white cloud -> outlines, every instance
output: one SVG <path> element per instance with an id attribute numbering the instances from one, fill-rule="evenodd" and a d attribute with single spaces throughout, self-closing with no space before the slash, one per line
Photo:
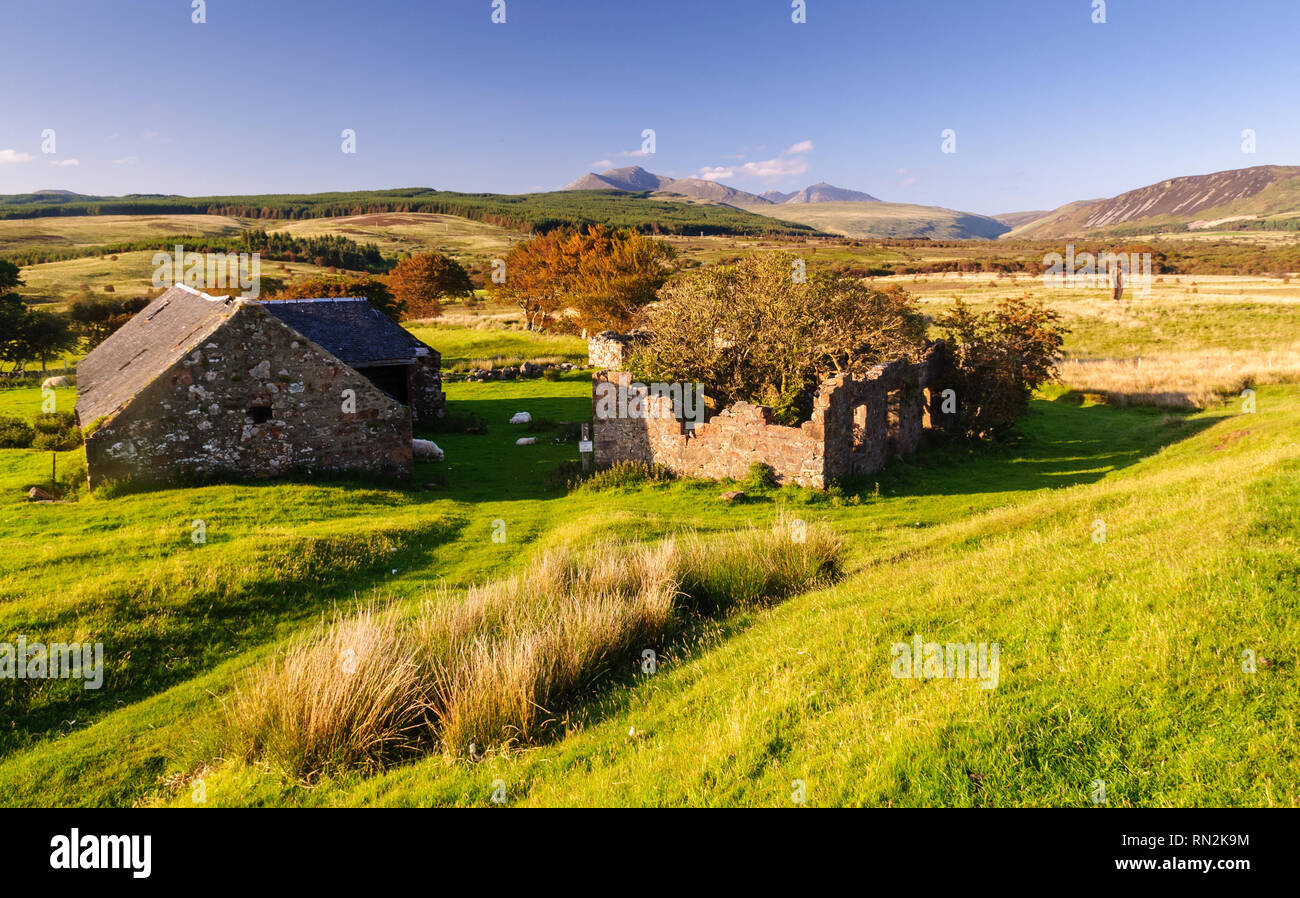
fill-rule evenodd
<path id="1" fill-rule="evenodd" d="M 698 170 L 694 175 L 694 177 L 705 180 L 716 181 L 727 178 L 731 178 L 735 176 L 735 172 L 734 168 L 719 166 L 707 166 Z"/>
<path id="2" fill-rule="evenodd" d="M 622 151 L 617 154 L 621 157 L 644 157 L 652 154 L 642 149 L 635 149 L 637 150 L 626 151 Z"/>
<path id="3" fill-rule="evenodd" d="M 746 163 L 740 167 L 740 171 L 746 175 L 759 178 L 772 179 L 802 174 L 808 170 L 808 163 L 803 158 L 782 159 L 778 158 L 764 161 Z"/>
<path id="4" fill-rule="evenodd" d="M 0 164 L 19 163 L 32 161 L 36 158 L 30 154 L 20 153 L 12 149 L 0 149 Z"/>
<path id="5" fill-rule="evenodd" d="M 738 165 L 733 164 L 701 167 L 694 176 L 702 179 L 716 181 L 737 177 L 749 177 L 767 180 L 774 180 L 802 174 L 808 171 L 808 165 L 803 156 L 813 151 L 814 147 L 812 140 L 803 140 L 792 145 L 782 152 L 777 158 L 759 161 L 748 162 Z M 742 154 L 723 158 L 739 160 L 745 158 Z"/>
<path id="6" fill-rule="evenodd" d="M 51 165 L 58 167 L 74 166 L 79 166 L 79 160 L 75 158 L 69 158 L 71 159 L 57 160 L 51 160 Z"/>
<path id="7" fill-rule="evenodd" d="M 591 163 L 590 166 L 593 169 L 605 169 L 613 167 L 613 162 L 608 159 L 603 159 Z"/>

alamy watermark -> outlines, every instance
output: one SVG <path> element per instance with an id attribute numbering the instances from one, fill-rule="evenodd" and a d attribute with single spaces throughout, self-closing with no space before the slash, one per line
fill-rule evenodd
<path id="1" fill-rule="evenodd" d="M 100 689 L 103 683 L 103 643 L 54 643 L 28 642 L 25 636 L 19 635 L 15 643 L 0 642 L 0 679 L 85 679 L 85 689 Z"/>
<path id="2" fill-rule="evenodd" d="M 1148 252 L 1139 253 L 1089 252 L 1076 253 L 1074 244 L 1067 244 L 1065 254 L 1053 252 L 1044 255 L 1042 281 L 1045 287 L 1085 288 L 1092 287 L 1108 288 L 1122 292 L 1124 288 L 1132 288 L 1139 296 L 1150 296 L 1152 280 L 1152 254 Z"/>
<path id="3" fill-rule="evenodd" d="M 240 287 L 242 298 L 255 299 L 260 293 L 260 253 L 208 253 L 186 252 L 183 245 L 175 245 L 173 253 L 157 252 L 150 263 L 154 266 L 152 281 L 153 287 L 164 288 L 182 284 L 202 291 Z"/>
<path id="4" fill-rule="evenodd" d="M 978 679 L 983 689 L 995 689 L 999 679 L 999 656 L 1000 648 L 998 643 L 949 643 L 923 642 L 921 635 L 915 634 L 912 643 L 894 643 L 891 648 L 891 673 L 895 678 L 936 679 L 952 679 L 963 678 Z"/>
<path id="5" fill-rule="evenodd" d="M 595 416 L 597 420 L 660 418 L 655 408 L 657 399 L 667 398 L 671 401 L 674 417 L 683 422 L 703 423 L 705 403 L 703 383 L 655 382 L 647 384 L 636 382 L 628 384 L 606 381 L 597 384 L 595 388 Z"/>

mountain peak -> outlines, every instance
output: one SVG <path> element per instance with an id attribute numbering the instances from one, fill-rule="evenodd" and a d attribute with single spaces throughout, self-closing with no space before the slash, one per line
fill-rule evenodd
<path id="1" fill-rule="evenodd" d="M 879 199 L 863 192 L 837 187 L 823 181 L 812 185 L 780 202 L 789 204 L 800 203 L 845 202 L 879 202 Z"/>

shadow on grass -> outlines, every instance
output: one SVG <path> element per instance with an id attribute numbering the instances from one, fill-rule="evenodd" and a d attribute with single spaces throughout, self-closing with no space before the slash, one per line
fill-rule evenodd
<path id="1" fill-rule="evenodd" d="M 997 492 L 1026 492 L 1092 483 L 1211 427 L 1229 413 L 1196 416 L 1142 408 L 1115 408 L 1103 405 L 1082 406 L 1036 399 L 1011 436 L 1003 443 L 960 443 L 924 448 L 910 456 L 894 460 L 874 476 L 844 479 L 839 486 L 848 494 L 873 494 L 878 483 L 881 495 L 896 496 L 951 495 Z"/>
<path id="2" fill-rule="evenodd" d="M 9 622 L 32 643 L 71 642 L 70 634 L 86 630 L 83 618 L 93 614 L 93 641 L 103 641 L 103 686 L 96 690 L 86 689 L 80 679 L 0 679 L 0 716 L 13 722 L 0 732 L 0 758 L 39 739 L 88 725 L 105 714 L 178 685 L 309 620 L 335 604 L 345 606 L 380 583 L 387 569 L 430 565 L 434 550 L 458 538 L 465 523 L 461 520 L 438 517 L 413 527 L 331 537 L 302 537 L 249 551 L 248 546 L 168 574 L 115 582 L 64 611 Z"/>

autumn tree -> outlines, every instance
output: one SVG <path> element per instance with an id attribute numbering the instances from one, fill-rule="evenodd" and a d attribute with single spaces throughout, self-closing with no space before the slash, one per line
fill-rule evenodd
<path id="1" fill-rule="evenodd" d="M 528 329 L 570 331 L 584 334 L 608 329 L 625 330 L 630 327 L 638 311 L 651 302 L 672 273 L 675 254 L 669 245 L 631 230 L 617 230 L 597 225 L 581 230 L 557 229 L 516 245 L 505 257 L 505 282 L 491 284 L 495 298 L 518 306 L 524 313 Z"/>
<path id="2" fill-rule="evenodd" d="M 410 255 L 400 260 L 387 277 L 387 282 L 393 294 L 405 307 L 405 314 L 412 318 L 432 318 L 441 314 L 443 299 L 467 298 L 473 295 L 473 285 L 466 270 L 456 261 L 445 255 L 437 253 Z"/>
<path id="3" fill-rule="evenodd" d="M 811 416 L 813 397 L 822 380 L 838 372 L 860 377 L 871 366 L 893 358 L 918 358 L 924 347 L 925 322 L 911 298 L 897 287 L 881 291 L 835 271 L 807 271 L 802 259 L 786 253 L 766 253 L 742 258 L 737 264 L 696 270 L 666 285 L 643 317 L 647 338 L 633 353 L 631 368 L 649 380 L 702 382 L 712 403 L 721 406 L 744 400 L 772 407 L 777 421 L 792 425 Z"/>
<path id="4" fill-rule="evenodd" d="M 403 304 L 393 294 L 383 280 L 371 276 L 345 277 L 320 276 L 294 282 L 281 288 L 269 299 L 294 299 L 362 297 L 370 301 L 371 305 L 395 321 L 399 320 L 404 310 Z"/>
<path id="5" fill-rule="evenodd" d="M 1058 314 L 1027 298 L 1002 299 L 992 310 L 977 313 L 960 300 L 934 323 L 947 332 L 946 340 L 952 349 L 956 370 L 956 390 L 958 405 L 958 429 L 970 437 L 996 436 L 1006 431 L 1025 410 L 1035 389 L 1054 376 L 1066 330 L 1058 324 Z"/>

